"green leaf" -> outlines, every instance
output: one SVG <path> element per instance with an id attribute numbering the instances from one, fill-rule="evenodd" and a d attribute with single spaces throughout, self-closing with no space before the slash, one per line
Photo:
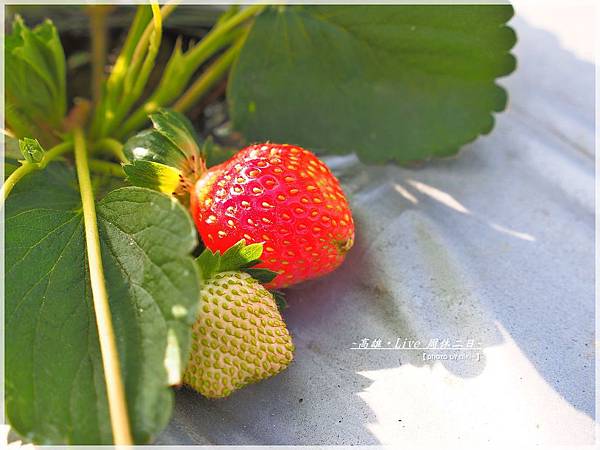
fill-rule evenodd
<path id="1" fill-rule="evenodd" d="M 45 151 L 40 144 L 36 139 L 27 138 L 19 139 L 19 146 L 21 153 L 27 162 L 34 163 L 38 163 L 43 160 Z"/>
<path id="2" fill-rule="evenodd" d="M 494 82 L 496 78 L 510 73 L 515 67 L 515 59 L 509 52 L 516 40 L 514 32 L 506 23 L 514 13 L 509 5 L 379 5 L 359 6 L 319 5 L 273 7 L 258 16 L 230 76 L 228 98 L 234 126 L 251 141 L 282 141 L 335 153 L 356 152 L 364 161 L 381 162 L 394 160 L 402 163 L 456 153 L 462 145 L 491 130 L 494 122 L 492 112 L 504 110 L 507 98 L 505 91 Z"/>
<path id="3" fill-rule="evenodd" d="M 63 50 L 58 33 L 51 21 L 46 21 L 32 30 L 27 27 L 18 15 L 14 21 L 11 34 L 6 37 L 5 54 L 6 69 L 5 74 L 6 98 L 6 113 L 7 125 L 18 137 L 35 136 L 43 140 L 51 140 L 52 130 L 59 129 L 66 112 L 66 64 Z"/>
<path id="4" fill-rule="evenodd" d="M 14 189 L 6 204 L 5 376 L 7 416 L 17 432 L 36 443 L 45 444 L 110 444 L 112 437 L 108 414 L 104 379 L 87 269 L 81 203 L 73 170 L 62 164 L 52 163 L 44 170 L 26 176 Z M 150 442 L 167 423 L 173 406 L 173 394 L 169 385 L 178 381 L 188 357 L 191 325 L 195 320 L 200 281 L 194 261 L 189 255 L 197 243 L 195 230 L 188 214 L 174 199 L 147 189 L 128 187 L 112 191 L 96 204 L 102 254 L 113 322 L 124 380 L 132 429 L 136 443 Z"/>

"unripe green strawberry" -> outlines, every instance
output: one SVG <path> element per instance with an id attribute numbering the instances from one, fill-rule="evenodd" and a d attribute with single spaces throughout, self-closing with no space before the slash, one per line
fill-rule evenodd
<path id="1" fill-rule="evenodd" d="M 184 383 L 206 397 L 215 398 L 228 396 L 235 390 L 278 373 L 287 367 L 292 360 L 294 347 L 289 333 L 279 311 L 273 294 L 248 273 L 238 270 L 228 270 L 237 267 L 263 277 L 266 272 L 260 269 L 247 269 L 258 262 L 257 257 L 262 251 L 262 245 L 245 246 L 242 240 L 222 256 L 218 253 L 214 254 L 207 249 L 199 259 L 204 281 L 200 299 L 199 318 L 193 327 L 192 348 L 189 363 L 183 378 Z M 271 273 L 270 278 L 277 274 Z"/>

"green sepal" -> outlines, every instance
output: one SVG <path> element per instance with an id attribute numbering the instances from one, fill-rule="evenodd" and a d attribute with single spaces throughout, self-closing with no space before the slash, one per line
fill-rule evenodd
<path id="1" fill-rule="evenodd" d="M 260 257 L 263 251 L 263 243 L 257 243 L 246 245 L 244 238 L 232 246 L 222 254 L 219 251 L 213 252 L 206 247 L 196 260 L 199 267 L 203 279 L 207 280 L 217 273 L 228 271 L 241 271 L 247 273 L 262 283 L 268 283 L 279 274 L 268 269 L 253 267 L 261 263 Z"/>
<path id="2" fill-rule="evenodd" d="M 19 140 L 19 148 L 21 153 L 26 161 L 30 163 L 38 163 L 42 161 L 44 157 L 45 151 L 40 144 L 37 139 L 32 139 L 27 137 Z"/>
<path id="3" fill-rule="evenodd" d="M 195 156 L 196 157 L 200 155 L 200 140 L 191 123 L 186 116 L 178 112 L 166 109 L 162 109 L 148 116 L 153 124 L 154 129 L 167 139 L 187 157 Z"/>
<path id="4" fill-rule="evenodd" d="M 246 245 L 245 240 L 242 239 L 223 253 L 220 266 L 222 271 L 236 270 L 242 268 L 246 268 L 258 264 L 259 259 L 262 254 L 263 248 L 262 243 L 257 243 Z"/>
<path id="5" fill-rule="evenodd" d="M 124 152 L 129 161 L 151 161 L 156 162 L 173 167 L 174 169 L 181 170 L 184 166 L 186 159 L 186 154 L 168 138 L 155 129 L 148 129 L 140 132 L 128 140 L 123 147 Z"/>
<path id="6" fill-rule="evenodd" d="M 288 304 L 284 292 L 276 290 L 272 291 L 271 291 L 276 303 L 279 310 L 281 312 L 288 308 Z"/>
<path id="7" fill-rule="evenodd" d="M 153 189 L 164 193 L 175 194 L 180 197 L 185 197 L 195 183 L 205 172 L 207 167 L 219 164 L 233 156 L 238 150 L 232 149 L 226 149 L 219 146 L 209 136 L 205 141 L 201 140 L 195 131 L 192 124 L 186 116 L 178 112 L 167 109 L 161 109 L 149 115 L 154 128 L 143 130 L 127 140 L 123 148 L 124 153 L 129 162 L 124 168 L 129 180 L 133 185 Z"/>
<path id="8" fill-rule="evenodd" d="M 220 258 L 220 252 L 214 253 L 209 249 L 205 248 L 203 252 L 196 258 L 196 262 L 200 270 L 201 279 L 205 281 L 211 278 L 215 274 L 219 272 Z"/>
<path id="9" fill-rule="evenodd" d="M 257 280 L 262 284 L 266 284 L 271 282 L 278 274 L 275 272 L 268 269 L 262 268 L 246 268 L 242 270 L 247 273 Z"/>
<path id="10" fill-rule="evenodd" d="M 125 144 L 123 150 L 125 155 L 130 163 L 124 167 L 130 181 L 133 185 L 144 187 L 171 194 L 177 191 L 181 194 L 187 191 L 205 169 L 204 158 L 200 149 L 200 140 L 189 121 L 183 114 L 165 109 L 161 109 L 149 116 L 153 124 L 153 129 L 144 130 L 129 139 Z"/>
<path id="11" fill-rule="evenodd" d="M 138 160 L 124 166 L 124 170 L 127 176 L 127 181 L 136 186 L 150 188 L 170 195 L 174 193 L 178 186 L 180 181 L 180 172 L 172 167 L 156 162 L 150 161 Z"/>

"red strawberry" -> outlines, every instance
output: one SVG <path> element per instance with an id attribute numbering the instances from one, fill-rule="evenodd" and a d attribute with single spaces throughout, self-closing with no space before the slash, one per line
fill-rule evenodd
<path id="1" fill-rule="evenodd" d="M 338 181 L 324 163 L 309 151 L 296 146 L 266 143 L 253 145 L 242 150 L 229 160 L 208 170 L 197 182 L 191 197 L 191 210 L 198 230 L 206 246 L 214 252 L 219 251 L 223 252 L 243 238 L 249 243 L 264 242 L 263 263 L 259 267 L 265 267 L 280 274 L 269 284 L 268 288 L 280 288 L 326 274 L 339 266 L 354 242 L 354 226 L 350 209 Z"/>

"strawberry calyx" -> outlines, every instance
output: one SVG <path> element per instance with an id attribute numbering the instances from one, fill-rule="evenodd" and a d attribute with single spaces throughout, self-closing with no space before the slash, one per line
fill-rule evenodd
<path id="1" fill-rule="evenodd" d="M 255 267 L 263 262 L 260 258 L 263 252 L 263 243 L 254 243 L 247 246 L 244 238 L 232 246 L 222 254 L 218 251 L 212 252 L 209 248 L 205 248 L 196 261 L 200 270 L 201 277 L 204 281 L 208 280 L 218 273 L 232 271 L 237 271 L 246 273 L 263 285 L 270 283 L 279 274 L 269 269 L 261 267 Z M 273 296 L 279 310 L 282 311 L 288 307 L 284 291 L 269 289 L 269 291 Z"/>
<path id="2" fill-rule="evenodd" d="M 333 245 L 338 249 L 339 254 L 344 255 L 353 247 L 354 243 L 354 239 L 355 238 L 351 237 L 350 238 L 343 240 L 337 240 L 333 241 Z"/>
<path id="3" fill-rule="evenodd" d="M 178 112 L 166 109 L 161 109 L 149 115 L 153 128 L 144 130 L 133 136 L 125 143 L 123 150 L 128 162 L 124 167 L 127 179 L 131 184 L 152 189 L 175 196 L 185 204 L 189 203 L 189 196 L 195 184 L 207 171 L 207 166 L 230 156 L 228 151 L 216 145 L 210 137 L 203 141 L 199 138 L 192 125 L 185 115 Z"/>
<path id="4" fill-rule="evenodd" d="M 270 283 L 278 274 L 268 269 L 253 267 L 262 263 L 260 257 L 263 251 L 263 243 L 255 243 L 247 245 L 244 238 L 232 246 L 222 254 L 218 251 L 212 252 L 209 248 L 205 248 L 196 261 L 200 269 L 201 276 L 203 280 L 208 280 L 216 274 L 221 272 L 238 271 L 247 273 L 262 284 Z"/>

